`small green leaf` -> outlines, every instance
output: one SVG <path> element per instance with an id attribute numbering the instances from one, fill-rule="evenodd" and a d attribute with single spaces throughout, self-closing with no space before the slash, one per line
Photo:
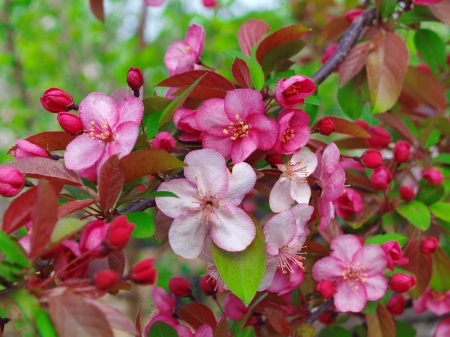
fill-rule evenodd
<path id="1" fill-rule="evenodd" d="M 50 245 L 53 246 L 61 242 L 69 237 L 73 234 L 77 232 L 87 224 L 87 220 L 81 220 L 74 218 L 65 218 L 58 220 L 52 232 L 50 240 Z"/>
<path id="2" fill-rule="evenodd" d="M 322 102 L 318 95 L 313 95 L 304 99 L 304 104 L 318 105 L 318 106 L 322 104 Z"/>
<path id="3" fill-rule="evenodd" d="M 163 321 L 158 321 L 152 325 L 148 333 L 147 337 L 178 337 L 178 334 L 175 329 L 166 323 L 162 322 Z"/>
<path id="4" fill-rule="evenodd" d="M 152 113 L 147 115 L 144 115 L 143 120 L 145 131 L 149 139 L 153 139 L 156 135 L 158 133 L 159 123 L 161 117 L 161 113 L 157 112 Z"/>
<path id="5" fill-rule="evenodd" d="M 361 72 L 349 81 L 343 86 L 338 88 L 338 101 L 344 113 L 349 117 L 354 120 L 358 119 L 361 115 L 365 104 L 368 102 L 370 98 L 367 83 L 367 79 L 363 70 Z"/>
<path id="6" fill-rule="evenodd" d="M 213 243 L 212 248 L 212 256 L 220 275 L 225 283 L 235 295 L 241 299 L 247 307 L 252 300 L 263 278 L 266 264 L 264 235 L 258 221 L 251 216 L 256 228 L 256 235 L 253 241 L 244 251 L 236 252 L 230 252 L 222 249 Z"/>
<path id="7" fill-rule="evenodd" d="M 24 268 L 30 267 L 30 265 L 26 254 L 22 247 L 16 242 L 12 239 L 4 232 L 0 230 L 0 243 L 1 251 L 9 262 L 17 265 Z"/>
<path id="8" fill-rule="evenodd" d="M 373 314 L 376 310 L 378 305 L 378 301 L 367 301 L 365 306 L 361 312 L 364 314 Z"/>
<path id="9" fill-rule="evenodd" d="M 433 158 L 432 162 L 434 163 L 438 163 L 449 164 L 450 166 L 450 154 L 446 153 L 441 153 L 443 154 L 440 154 L 434 158 Z"/>
<path id="10" fill-rule="evenodd" d="M 154 234 L 155 230 L 155 226 L 154 221 L 152 217 L 146 213 L 142 212 L 131 212 L 126 214 L 128 221 L 134 223 L 135 227 L 132 233 L 132 236 L 138 238 L 149 238 Z"/>
<path id="11" fill-rule="evenodd" d="M 423 202 L 424 204 L 429 205 L 433 204 L 439 200 L 444 194 L 445 190 L 443 186 L 441 185 L 435 184 L 431 184 L 433 185 L 423 185 L 419 190 L 416 197 L 416 200 Z"/>
<path id="12" fill-rule="evenodd" d="M 414 328 L 409 324 L 405 322 L 397 320 L 395 321 L 396 327 L 396 337 L 414 337 L 416 336 L 416 332 Z"/>
<path id="13" fill-rule="evenodd" d="M 433 73 L 437 73 L 440 69 L 444 69 L 446 64 L 445 45 L 441 38 L 440 38 L 438 34 L 431 30 L 425 29 L 420 29 L 416 31 L 414 40 L 416 48 L 423 59 L 430 67 Z"/>
<path id="14" fill-rule="evenodd" d="M 411 222 L 415 226 L 419 229 L 423 230 L 427 230 L 430 225 L 430 213 L 426 205 L 421 202 L 414 200 L 413 199 L 410 203 L 401 204 L 396 207 L 396 211 L 405 218 Z"/>
<path id="15" fill-rule="evenodd" d="M 36 319 L 36 326 L 41 336 L 50 337 L 58 337 L 58 336 L 51 320 L 49 315 L 45 310 L 41 310 L 37 316 Z"/>
<path id="16" fill-rule="evenodd" d="M 429 206 L 431 213 L 436 216 L 436 217 L 445 221 L 450 222 L 450 207 L 449 203 L 443 202 L 437 202 Z"/>
<path id="17" fill-rule="evenodd" d="M 234 336 L 237 337 L 254 337 L 255 335 L 254 328 L 249 326 L 248 326 L 243 329 L 237 332 Z"/>
<path id="18" fill-rule="evenodd" d="M 398 242 L 400 246 L 404 246 L 407 242 L 407 238 L 404 236 L 400 234 L 396 233 L 386 233 L 388 234 L 384 234 L 376 235 L 372 237 L 365 241 L 365 245 L 374 244 L 381 245 L 386 242 L 392 241 L 396 241 Z"/>
<path id="19" fill-rule="evenodd" d="M 440 132 L 438 129 L 434 129 L 430 134 L 426 142 L 426 147 L 428 148 L 434 145 L 439 141 L 440 137 Z"/>
<path id="20" fill-rule="evenodd" d="M 429 6 L 415 6 L 413 10 L 411 11 L 405 12 L 398 18 L 398 22 L 403 24 L 407 24 L 408 25 L 413 23 L 417 23 L 425 21 L 439 21 L 432 13 L 428 7 Z"/>
<path id="21" fill-rule="evenodd" d="M 431 288 L 439 292 L 447 292 L 450 288 L 450 259 L 445 250 L 440 247 L 439 246 L 433 254 L 433 259 L 432 276 L 429 285 Z"/>
<path id="22" fill-rule="evenodd" d="M 394 11 L 396 7 L 397 4 L 397 0 L 382 0 L 380 8 L 380 12 L 381 16 L 385 19 L 388 19 Z"/>
<path id="23" fill-rule="evenodd" d="M 327 325 L 327 326 L 319 332 L 319 337 L 331 337 L 329 336 L 338 337 L 350 337 L 353 335 L 348 330 L 344 328 L 334 324 Z"/>

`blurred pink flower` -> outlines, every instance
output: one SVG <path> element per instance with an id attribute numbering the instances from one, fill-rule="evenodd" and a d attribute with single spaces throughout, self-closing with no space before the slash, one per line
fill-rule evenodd
<path id="1" fill-rule="evenodd" d="M 150 321 L 145 328 L 145 336 L 147 336 L 150 329 L 153 324 L 159 321 L 166 323 L 173 327 L 174 327 L 180 323 L 172 316 L 175 308 L 176 300 L 174 295 L 170 296 L 164 289 L 158 286 L 153 286 L 151 293 L 152 299 L 156 307 L 152 313 Z"/>
<path id="2" fill-rule="evenodd" d="M 311 135 L 311 131 L 309 127 L 309 115 L 305 113 L 302 109 L 287 109 L 282 111 L 277 120 L 278 126 L 278 136 L 274 148 L 275 151 L 281 154 L 291 154 L 297 152 L 300 148 L 308 143 Z"/>
<path id="3" fill-rule="evenodd" d="M 176 147 L 176 143 L 174 138 L 167 132 L 159 132 L 155 137 L 152 142 L 152 148 L 158 149 L 162 149 L 168 152 L 169 152 Z"/>
<path id="4" fill-rule="evenodd" d="M 11 151 L 11 154 L 16 160 L 24 158 L 35 157 L 42 157 L 47 158 L 49 157 L 49 153 L 44 149 L 39 146 L 32 143 L 26 140 L 18 139 L 16 139 L 17 146 L 17 150 Z"/>
<path id="5" fill-rule="evenodd" d="M 149 7 L 157 7 L 162 5 L 165 1 L 166 0 L 144 0 L 145 5 Z"/>
<path id="6" fill-rule="evenodd" d="M 438 3 L 442 1 L 443 0 L 413 0 L 412 2 L 417 5 L 427 6 L 430 5 Z"/>
<path id="7" fill-rule="evenodd" d="M 405 257 L 402 256 L 402 250 L 400 246 L 397 241 L 393 240 L 394 241 L 389 241 L 382 244 L 381 247 L 384 251 L 386 253 L 387 261 L 387 267 L 392 270 L 394 270 L 394 266 L 397 265 L 401 265 L 406 264 L 409 262 L 409 258 Z"/>
<path id="8" fill-rule="evenodd" d="M 202 137 L 202 133 L 199 129 L 196 120 L 196 116 L 197 110 L 193 110 L 185 108 L 180 108 L 174 113 L 173 121 L 175 125 L 178 130 L 182 131 L 178 138 L 180 141 L 187 142 L 200 142 Z"/>
<path id="9" fill-rule="evenodd" d="M 434 290 L 428 287 L 417 300 L 413 300 L 413 308 L 415 312 L 420 314 L 428 309 L 430 311 L 436 315 L 439 316 L 446 314 L 450 312 L 450 291 L 444 292 L 439 292 Z"/>
<path id="10" fill-rule="evenodd" d="M 362 198 L 360 194 L 356 191 L 350 188 L 346 188 L 344 193 L 334 201 L 335 210 L 337 215 L 342 218 L 347 218 L 351 216 L 355 213 L 358 214 L 362 212 L 363 208 Z"/>
<path id="11" fill-rule="evenodd" d="M 433 335 L 433 337 L 446 337 L 450 336 L 450 317 L 442 319 L 440 322 L 439 322 Z"/>
<path id="12" fill-rule="evenodd" d="M 294 289 L 298 287 L 304 279 L 304 276 L 302 268 L 296 264 L 292 264 L 292 272 L 284 272 L 279 266 L 276 270 L 274 277 L 270 286 L 266 289 L 268 292 L 275 293 L 279 296 L 289 293 Z"/>

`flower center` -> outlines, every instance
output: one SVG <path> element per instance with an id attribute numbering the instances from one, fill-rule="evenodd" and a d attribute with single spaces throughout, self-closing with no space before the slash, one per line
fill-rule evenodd
<path id="1" fill-rule="evenodd" d="M 294 269 L 292 268 L 292 264 L 297 264 L 301 268 L 303 268 L 303 263 L 304 257 L 299 254 L 302 254 L 300 250 L 304 247 L 300 244 L 296 244 L 292 246 L 283 246 L 279 251 L 279 261 L 278 265 L 281 269 L 283 274 L 289 272 L 294 273 Z"/>
<path id="2" fill-rule="evenodd" d="M 287 163 L 284 175 L 286 176 L 290 179 L 298 183 L 306 183 L 306 178 L 308 175 L 308 171 L 307 166 L 302 166 L 302 160 L 300 160 L 295 163 L 289 162 Z"/>
<path id="3" fill-rule="evenodd" d="M 288 126 L 284 134 L 281 138 L 280 140 L 282 143 L 286 143 L 286 142 L 294 137 L 294 131 Z"/>
<path id="4" fill-rule="evenodd" d="M 297 95 L 299 93 L 302 86 L 301 86 L 300 82 L 296 82 L 289 87 L 283 92 L 284 95 L 289 96 Z"/>
<path id="5" fill-rule="evenodd" d="M 398 260 L 399 258 L 399 254 L 397 252 L 391 251 L 389 253 L 390 257 L 394 260 Z"/>
<path id="6" fill-rule="evenodd" d="M 200 189 L 198 197 L 193 196 L 197 201 L 192 202 L 197 205 L 192 209 L 197 211 L 201 211 L 202 215 L 201 217 L 200 224 L 205 223 L 206 226 L 210 223 L 215 224 L 211 218 L 215 215 L 217 219 L 218 217 L 214 212 L 224 205 L 219 203 L 220 199 L 217 195 L 211 195 L 209 190 L 205 193 Z"/>
<path id="7" fill-rule="evenodd" d="M 446 298 L 446 294 L 442 292 L 439 292 L 432 290 L 431 289 L 430 294 L 435 301 L 441 301 L 445 299 Z"/>
<path id="8" fill-rule="evenodd" d="M 85 134 L 91 138 L 93 140 L 100 140 L 106 142 L 112 142 L 114 139 L 114 134 L 106 119 L 102 118 L 103 119 L 103 123 L 101 125 L 97 124 L 93 119 L 90 123 L 90 129 L 86 130 L 85 129 Z"/>
<path id="9" fill-rule="evenodd" d="M 367 273 L 365 273 L 365 266 L 360 264 L 358 261 L 354 266 L 350 265 L 349 268 L 342 273 L 342 276 L 344 280 L 348 281 L 349 288 L 350 287 L 355 287 L 355 289 L 358 289 L 360 283 L 364 283 L 366 281 Z"/>
<path id="10" fill-rule="evenodd" d="M 230 122 L 229 126 L 228 127 L 229 130 L 225 129 L 223 131 L 224 134 L 231 134 L 231 138 L 232 140 L 236 140 L 240 138 L 244 138 L 248 135 L 250 127 L 250 125 L 241 120 L 240 121 L 239 115 L 236 115 L 235 118 L 238 122 Z"/>

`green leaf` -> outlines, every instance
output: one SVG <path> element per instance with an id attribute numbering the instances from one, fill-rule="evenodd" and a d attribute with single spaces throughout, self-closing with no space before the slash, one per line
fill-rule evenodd
<path id="1" fill-rule="evenodd" d="M 58 336 L 51 320 L 49 315 L 45 310 L 41 310 L 37 316 L 36 319 L 36 326 L 41 336 L 50 337 L 58 337 Z"/>
<path id="2" fill-rule="evenodd" d="M 431 288 L 439 292 L 447 292 L 450 288 L 450 259 L 445 250 L 440 247 L 439 246 L 433 254 L 433 259 L 432 276 L 429 285 Z"/>
<path id="3" fill-rule="evenodd" d="M 126 214 L 127 220 L 135 224 L 135 227 L 132 233 L 132 236 L 138 238 L 149 238 L 154 234 L 155 230 L 155 226 L 154 221 L 152 217 L 146 213 L 142 212 L 131 212 Z"/>
<path id="4" fill-rule="evenodd" d="M 450 154 L 446 153 L 441 153 L 443 154 L 440 154 L 434 158 L 433 158 L 432 162 L 434 163 L 438 163 L 449 164 L 450 166 Z"/>
<path id="5" fill-rule="evenodd" d="M 421 230 L 427 230 L 430 225 L 430 213 L 426 205 L 421 202 L 414 200 L 413 199 L 410 203 L 401 204 L 396 207 L 396 211 L 405 218 L 411 222 L 416 227 Z"/>
<path id="6" fill-rule="evenodd" d="M 41 310 L 38 299 L 33 295 L 24 289 L 18 289 L 13 292 L 10 296 L 10 298 L 17 306 L 21 311 L 26 320 L 29 320 L 30 322 L 34 322 L 35 316 L 36 318 Z"/>
<path id="7" fill-rule="evenodd" d="M 435 130 L 432 130 L 426 142 L 426 147 L 428 148 L 434 145 L 439 141 L 440 137 L 440 131 L 437 129 L 433 129 Z"/>
<path id="8" fill-rule="evenodd" d="M 152 114 L 156 112 L 160 113 L 166 109 L 168 105 L 172 102 L 170 99 L 158 96 L 152 96 L 147 98 L 143 99 L 142 103 L 144 104 L 144 114 Z"/>
<path id="9" fill-rule="evenodd" d="M 256 235 L 253 241 L 244 251 L 236 252 L 230 252 L 222 249 L 213 243 L 212 248 L 212 256 L 215 264 L 224 282 L 236 296 L 240 298 L 247 307 L 254 297 L 259 286 L 263 278 L 265 270 L 265 248 L 264 235 L 258 221 L 250 215 L 256 228 Z"/>
<path id="10" fill-rule="evenodd" d="M 364 106 L 369 100 L 369 93 L 367 84 L 367 80 L 364 72 L 360 72 L 360 73 L 349 81 L 343 86 L 338 88 L 338 101 L 344 113 L 349 117 L 354 120 L 358 119 L 361 115 Z"/>
<path id="11" fill-rule="evenodd" d="M 264 86 L 269 86 L 272 84 L 276 83 L 283 78 L 287 78 L 291 77 L 295 75 L 295 71 L 293 70 L 287 70 L 289 71 L 280 72 L 270 77 L 264 84 Z M 305 102 L 307 99 L 308 98 L 305 98 Z"/>
<path id="12" fill-rule="evenodd" d="M 429 6 L 415 6 L 413 10 L 411 11 L 405 12 L 398 18 L 398 22 L 403 24 L 407 24 L 408 25 L 414 23 L 418 23 L 424 21 L 439 21 L 432 13 L 428 7 Z"/>
<path id="13" fill-rule="evenodd" d="M 436 217 L 445 221 L 450 222 L 450 206 L 448 203 L 444 202 L 437 202 L 429 206 L 431 213 L 436 216 Z"/>
<path id="14" fill-rule="evenodd" d="M 419 190 L 416 197 L 416 200 L 423 202 L 425 205 L 429 205 L 433 204 L 439 200 L 444 194 L 445 190 L 443 186 L 441 185 L 435 184 L 431 184 L 433 185 L 423 185 Z"/>
<path id="15" fill-rule="evenodd" d="M 262 68 L 265 75 L 269 74 L 272 70 L 277 62 L 277 61 L 290 58 L 298 53 L 306 46 L 306 42 L 302 40 L 297 40 L 293 41 L 290 41 L 275 48 L 268 50 L 266 54 L 263 56 L 262 63 Z"/>
<path id="16" fill-rule="evenodd" d="M 304 104 L 308 104 L 320 106 L 322 103 L 321 99 L 317 96 L 319 95 L 313 95 L 304 99 Z"/>
<path id="17" fill-rule="evenodd" d="M 361 312 L 364 314 L 368 315 L 369 314 L 373 314 L 376 310 L 378 305 L 378 301 L 367 301 L 365 306 Z"/>
<path id="18" fill-rule="evenodd" d="M 350 337 L 352 336 L 351 332 L 344 328 L 334 324 L 327 325 L 327 326 L 319 332 L 319 337 L 331 337 L 329 336 L 338 337 Z"/>
<path id="19" fill-rule="evenodd" d="M 85 226 L 88 221 L 86 220 L 81 220 L 74 218 L 65 218 L 58 220 L 52 232 L 50 240 L 50 245 L 53 246 L 59 243 L 68 238 L 75 233 Z"/>
<path id="20" fill-rule="evenodd" d="M 157 112 L 156 112 L 143 116 L 143 118 L 144 128 L 147 135 L 148 139 L 153 139 L 156 135 L 158 133 L 159 123 L 161 117 L 161 113 Z"/>
<path id="21" fill-rule="evenodd" d="M 243 329 L 237 332 L 234 336 L 237 337 L 254 337 L 255 335 L 254 328 L 249 326 L 248 326 Z"/>
<path id="22" fill-rule="evenodd" d="M 243 59 L 247 64 L 249 68 L 252 81 L 252 86 L 255 90 L 259 91 L 263 88 L 264 84 L 264 74 L 260 65 L 256 60 L 250 58 L 239 51 L 231 50 L 224 53 L 233 61 L 237 58 Z"/>
<path id="23" fill-rule="evenodd" d="M 416 31 L 414 41 L 417 49 L 420 55 L 423 59 L 430 67 L 433 73 L 437 73 L 440 69 L 445 69 L 446 64 L 445 45 L 441 38 L 440 38 L 438 34 L 431 30 L 425 29 L 420 29 Z"/>
<path id="24" fill-rule="evenodd" d="M 31 267 L 29 262 L 26 254 L 22 247 L 16 242 L 7 235 L 7 234 L 0 230 L 0 246 L 1 248 L 0 252 L 3 253 L 7 260 L 12 263 L 24 268 Z"/>
<path id="25" fill-rule="evenodd" d="M 64 188 L 66 190 L 77 200 L 80 200 L 93 199 L 93 196 L 91 195 L 86 191 L 76 187 L 68 185 L 65 185 Z"/>
<path id="26" fill-rule="evenodd" d="M 397 0 L 382 0 L 380 8 L 380 13 L 383 19 L 388 19 L 394 11 L 395 9 L 397 4 Z"/>
<path id="27" fill-rule="evenodd" d="M 397 320 L 395 321 L 396 327 L 396 337 L 414 337 L 416 336 L 416 332 L 414 328 L 408 323 L 401 321 Z"/>
<path id="28" fill-rule="evenodd" d="M 175 329 L 166 323 L 160 321 L 155 323 L 151 326 L 151 327 L 148 333 L 147 337 L 178 337 L 178 334 Z"/>
<path id="29" fill-rule="evenodd" d="M 400 246 L 404 246 L 407 242 L 407 238 L 404 236 L 400 234 L 396 233 L 386 233 L 388 234 L 384 234 L 376 235 L 372 237 L 365 241 L 365 245 L 374 244 L 381 245 L 386 242 L 392 241 L 396 241 L 398 242 Z"/>

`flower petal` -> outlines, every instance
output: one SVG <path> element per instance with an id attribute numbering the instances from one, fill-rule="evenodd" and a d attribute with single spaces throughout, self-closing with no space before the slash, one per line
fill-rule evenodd
<path id="1" fill-rule="evenodd" d="M 297 225 L 295 221 L 295 214 L 290 210 L 288 210 L 275 215 L 271 218 L 266 224 L 263 229 L 265 235 L 266 249 L 269 254 L 274 255 L 278 255 L 279 249 L 286 245 L 290 242 L 295 235 L 297 231 Z"/>
<path id="2" fill-rule="evenodd" d="M 262 291 L 267 289 L 271 284 L 273 280 L 276 271 L 278 267 L 278 260 L 276 260 L 276 261 L 266 266 L 266 269 L 263 278 L 260 285 L 258 289 L 258 291 Z"/>
<path id="3" fill-rule="evenodd" d="M 426 297 L 425 302 L 427 309 L 436 315 L 439 316 L 449 313 L 450 309 L 450 307 L 446 301 L 444 300 L 435 300 L 431 295 Z"/>
<path id="4" fill-rule="evenodd" d="M 200 26 L 196 24 L 192 24 L 188 29 L 186 36 L 184 41 L 190 46 L 196 55 L 198 59 L 202 53 L 204 48 L 205 36 L 206 35 L 204 27 Z"/>
<path id="5" fill-rule="evenodd" d="M 233 163 L 237 163 L 242 162 L 246 159 L 256 150 L 258 146 L 258 142 L 257 138 L 253 136 L 254 137 L 246 137 L 237 139 L 232 141 L 232 145 L 231 156 Z"/>
<path id="6" fill-rule="evenodd" d="M 330 255 L 335 257 L 341 260 L 346 263 L 351 263 L 354 255 L 362 246 L 361 241 L 354 235 L 348 234 L 346 235 L 340 235 L 333 239 L 331 243 L 330 247 L 333 251 Z M 360 262 L 359 260 L 355 262 Z"/>
<path id="7" fill-rule="evenodd" d="M 242 201 L 246 194 L 250 192 L 253 188 L 256 182 L 256 174 L 252 167 L 248 164 L 243 162 L 233 166 L 232 173 L 229 174 L 229 182 L 228 189 L 223 199 L 226 203 L 234 206 L 238 206 Z"/>
<path id="8" fill-rule="evenodd" d="M 176 179 L 170 181 L 164 182 L 159 186 L 158 191 L 165 191 L 172 192 L 178 196 L 178 198 L 172 197 L 156 197 L 155 200 L 156 204 L 161 211 L 166 215 L 173 218 L 177 218 L 186 212 L 192 210 L 198 200 L 194 197 L 198 196 L 198 192 L 197 188 L 192 185 L 187 179 Z"/>
<path id="9" fill-rule="evenodd" d="M 217 215 L 217 219 L 210 232 L 211 238 L 214 243 L 221 248 L 228 251 L 242 251 L 252 242 L 255 237 L 256 233 L 255 225 L 249 216 L 241 209 L 231 205 L 226 205 L 214 214 Z"/>
<path id="10" fill-rule="evenodd" d="M 74 139 L 71 143 L 69 143 L 64 154 L 65 164 L 67 168 L 75 170 L 79 170 L 86 169 L 94 165 L 102 156 L 106 150 L 105 143 L 99 140 L 91 140 L 88 136 L 84 135 L 80 135 Z"/>
<path id="11" fill-rule="evenodd" d="M 144 110 L 144 106 L 142 102 L 139 98 L 131 96 L 127 96 L 126 98 L 122 100 L 118 107 L 119 116 L 119 120 L 117 124 L 125 122 L 133 122 L 140 125 L 142 119 Z"/>
<path id="12" fill-rule="evenodd" d="M 338 165 L 333 173 L 330 177 L 329 180 L 324 182 L 322 186 L 323 188 L 323 197 L 328 201 L 333 201 L 340 197 L 344 191 L 345 185 L 344 187 L 345 179 L 345 171 Z"/>
<path id="13" fill-rule="evenodd" d="M 264 112 L 265 105 L 262 100 L 262 96 L 259 92 L 252 89 L 236 89 L 227 93 L 225 97 L 225 103 L 224 108 L 229 120 L 231 121 L 235 121 L 236 114 L 242 120 L 246 121 L 247 117 L 252 114 L 263 114 Z"/>
<path id="14" fill-rule="evenodd" d="M 312 174 L 315 170 L 317 166 L 318 161 L 316 155 L 310 151 L 302 149 L 293 155 L 290 161 L 292 164 L 301 163 L 301 167 L 305 167 L 305 171 L 302 171 L 302 176 L 308 176 Z"/>
<path id="15" fill-rule="evenodd" d="M 358 262 L 365 267 L 365 273 L 367 273 L 367 277 L 369 278 L 382 272 L 382 271 L 387 265 L 387 260 L 386 255 L 383 249 L 379 246 L 375 244 L 372 244 L 365 246 L 356 251 L 352 259 L 353 264 L 358 263 Z"/>
<path id="16" fill-rule="evenodd" d="M 115 127 L 119 119 L 118 110 L 117 106 L 113 99 L 109 96 L 103 93 L 93 92 L 84 98 L 80 103 L 78 112 L 84 128 L 87 130 L 91 127 L 91 122 L 94 121 L 96 125 L 102 125 L 106 120 L 112 129 Z"/>
<path id="17" fill-rule="evenodd" d="M 209 134 L 217 136 L 222 136 L 226 135 L 223 130 L 228 130 L 230 123 L 235 121 L 234 117 L 230 120 L 227 116 L 224 109 L 224 99 L 208 99 L 202 103 L 198 109 L 196 116 L 195 116 L 198 128 L 202 131 L 205 131 Z M 232 136 L 228 136 L 229 139 Z"/>
<path id="18" fill-rule="evenodd" d="M 367 298 L 368 300 L 375 301 L 381 299 L 384 295 L 388 287 L 388 283 L 386 278 L 384 275 L 380 274 L 372 277 L 367 278 L 364 283 L 365 289 L 366 287 Z"/>
<path id="19" fill-rule="evenodd" d="M 313 278 L 317 281 L 325 280 L 329 280 L 334 281 L 342 279 L 342 273 L 346 270 L 347 266 L 343 261 L 333 256 L 329 256 L 321 259 L 314 264 L 312 271 Z"/>
<path id="20" fill-rule="evenodd" d="M 298 203 L 308 203 L 311 195 L 311 190 L 309 185 L 305 182 L 306 183 L 301 183 L 293 181 L 291 184 L 290 188 L 290 192 L 289 192 L 292 198 Z"/>
<path id="21" fill-rule="evenodd" d="M 330 222 L 334 217 L 334 205 L 330 202 L 325 200 L 324 197 L 319 197 L 317 201 L 317 206 L 320 218 L 319 227 L 320 230 L 325 230 L 328 225 Z"/>
<path id="22" fill-rule="evenodd" d="M 251 126 L 249 134 L 256 133 L 258 149 L 265 150 L 272 148 L 275 144 L 277 136 L 277 126 L 276 121 L 272 119 L 267 117 L 262 114 L 257 114 L 253 113 L 247 117 L 246 122 Z"/>
<path id="23" fill-rule="evenodd" d="M 314 211 L 314 207 L 310 206 L 306 204 L 300 204 L 295 206 L 292 210 L 295 216 L 297 227 L 297 231 L 294 239 L 302 246 L 306 240 L 306 239 L 310 232 L 310 230 L 306 227 L 306 223 L 310 220 L 311 216 Z"/>
<path id="24" fill-rule="evenodd" d="M 341 312 L 358 312 L 362 311 L 367 301 L 367 295 L 366 290 L 364 286 L 360 286 L 356 287 L 353 285 L 351 287 L 347 281 L 342 281 L 337 283 L 336 288 L 336 292 L 334 296 L 334 303 L 337 309 Z"/>
<path id="25" fill-rule="evenodd" d="M 175 306 L 175 299 L 174 297 L 170 297 L 168 293 L 162 288 L 158 286 L 155 285 L 152 289 L 151 294 L 151 298 L 161 314 L 165 314 L 170 315 L 173 313 Z"/>
<path id="26" fill-rule="evenodd" d="M 324 150 L 322 154 L 322 164 L 323 162 L 322 171 L 322 175 L 321 179 L 325 179 L 325 177 L 330 177 L 339 165 L 339 163 L 340 153 L 338 148 L 334 143 L 330 143 Z"/>
<path id="27" fill-rule="evenodd" d="M 108 149 L 108 153 L 110 157 L 115 154 L 119 154 L 119 159 L 129 154 L 132 150 L 136 142 L 139 132 L 139 124 L 132 122 L 125 122 L 118 125 L 115 131 L 115 140 L 109 144 Z"/>
<path id="28" fill-rule="evenodd" d="M 294 203 L 294 199 L 290 195 L 291 184 L 295 184 L 289 179 L 285 178 L 277 181 L 272 189 L 270 193 L 269 200 L 270 207 L 272 211 L 277 213 L 286 210 L 290 209 L 292 204 Z"/>
<path id="29" fill-rule="evenodd" d="M 171 76 L 175 75 L 175 70 L 177 66 L 179 59 L 184 56 L 188 52 L 188 48 L 191 48 L 186 42 L 182 41 L 176 41 L 169 45 L 166 52 L 164 56 L 164 62 L 169 71 L 169 76 Z"/>

